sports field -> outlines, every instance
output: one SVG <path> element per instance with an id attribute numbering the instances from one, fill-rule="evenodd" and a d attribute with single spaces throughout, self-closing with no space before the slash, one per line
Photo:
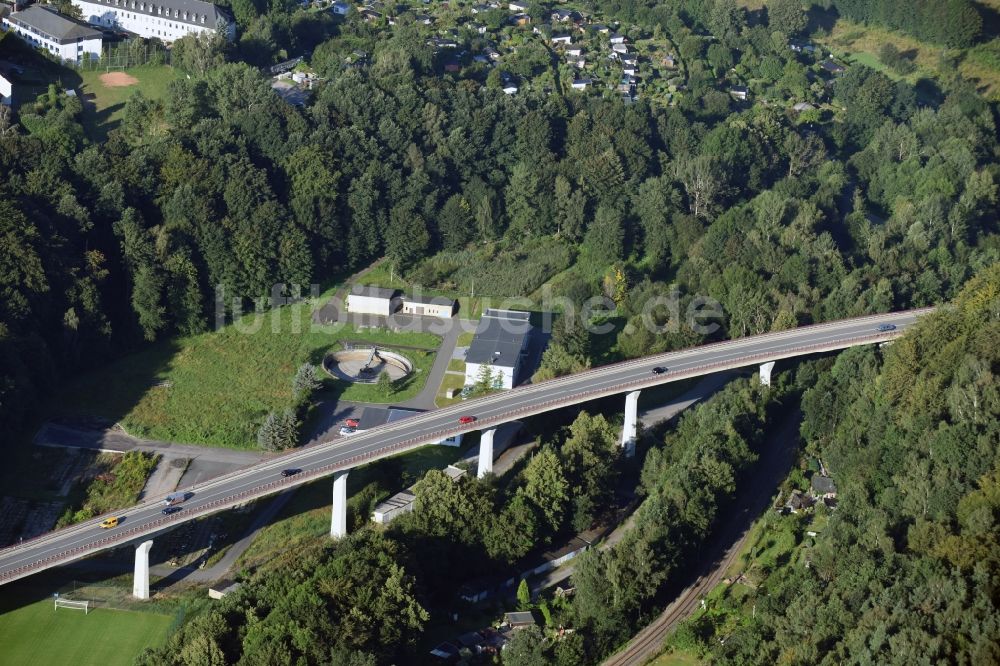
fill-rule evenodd
<path id="1" fill-rule="evenodd" d="M 50 666 L 58 664 L 69 666 L 126 666 L 131 664 L 144 647 L 162 644 L 172 621 L 171 616 L 145 612 L 93 609 L 87 615 L 81 610 L 62 608 L 54 611 L 52 599 L 22 605 L 19 600 L 0 593 L 0 666 Z"/>
<path id="2" fill-rule="evenodd" d="M 165 65 L 149 65 L 131 68 L 126 72 L 115 71 L 107 72 L 99 70 L 81 72 L 82 83 L 80 87 L 85 103 L 83 123 L 91 138 L 103 140 L 109 131 L 119 125 L 125 103 L 135 91 L 139 91 L 147 98 L 153 100 L 162 100 L 166 95 L 169 82 L 180 76 L 172 67 Z"/>

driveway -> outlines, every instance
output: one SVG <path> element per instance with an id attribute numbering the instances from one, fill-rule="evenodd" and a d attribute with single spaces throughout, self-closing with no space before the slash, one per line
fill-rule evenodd
<path id="1" fill-rule="evenodd" d="M 673 418 L 689 407 L 708 398 L 720 389 L 738 374 L 725 372 L 703 377 L 696 385 L 680 396 L 666 404 L 656 407 L 643 410 L 639 412 L 638 417 L 644 427 L 649 428 Z"/>
<path id="2" fill-rule="evenodd" d="M 201 446 L 143 439 L 133 437 L 119 428 L 99 429 L 88 429 L 53 423 L 44 423 L 34 438 L 34 444 L 42 446 L 85 449 L 106 452 L 124 453 L 133 450 L 156 454 L 173 458 L 188 458 L 227 464 L 234 466 L 244 466 L 256 463 L 266 458 L 267 454 L 259 451 L 230 449 L 219 447 Z"/>
<path id="3" fill-rule="evenodd" d="M 161 564 L 151 566 L 151 573 L 163 577 L 153 585 L 157 589 L 163 589 L 179 581 L 211 583 L 226 577 L 237 560 L 249 547 L 260 530 L 269 525 L 278 513 L 293 496 L 295 488 L 276 495 L 259 513 L 238 541 L 230 545 L 221 559 L 211 567 L 203 569 L 193 566 L 176 568 Z"/>
<path id="4" fill-rule="evenodd" d="M 141 496 L 143 500 L 167 493 L 177 488 L 188 487 L 264 460 L 269 454 L 260 451 L 201 446 L 135 438 L 119 428 L 95 429 L 45 422 L 34 438 L 34 445 L 87 450 L 98 452 L 125 453 L 133 450 L 161 456 L 161 460 L 147 481 Z"/>
<path id="5" fill-rule="evenodd" d="M 434 362 L 426 379 L 424 386 L 418 395 L 411 399 L 401 403 L 399 406 L 415 409 L 431 410 L 436 408 L 435 399 L 449 364 L 452 359 L 459 335 L 470 325 L 475 331 L 475 322 L 455 318 L 451 322 L 453 323 L 443 335 L 442 342 L 436 354 Z"/>

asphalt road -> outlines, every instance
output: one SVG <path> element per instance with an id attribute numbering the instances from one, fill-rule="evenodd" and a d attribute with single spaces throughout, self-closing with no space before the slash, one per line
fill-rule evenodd
<path id="1" fill-rule="evenodd" d="M 895 339 L 927 309 L 852 319 L 728 341 L 591 369 L 584 372 L 522 387 L 418 415 L 405 420 L 267 460 L 186 489 L 194 493 L 179 512 L 165 517 L 156 498 L 115 513 L 121 519 L 118 527 L 106 531 L 98 526 L 104 516 L 50 533 L 0 551 L 0 585 L 42 570 L 85 557 L 101 550 L 149 538 L 180 523 L 207 515 L 384 457 L 403 452 L 456 433 L 475 430 L 603 397 L 678 380 L 766 362 Z M 288 467 L 302 470 L 285 479 L 279 473 Z M 475 423 L 459 424 L 459 416 L 474 415 Z M 880 324 L 895 324 L 893 331 L 877 331 Z M 650 371 L 660 365 L 669 371 L 657 376 Z"/>

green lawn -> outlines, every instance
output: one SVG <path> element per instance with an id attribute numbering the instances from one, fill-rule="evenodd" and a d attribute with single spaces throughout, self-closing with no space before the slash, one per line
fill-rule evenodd
<path id="1" fill-rule="evenodd" d="M 360 284 L 399 289 L 406 293 L 412 293 L 415 285 L 401 276 L 389 261 L 383 261 L 372 268 L 357 282 Z M 459 304 L 457 316 L 465 319 L 478 320 L 481 316 L 485 304 L 483 299 L 478 297 L 472 298 L 464 293 L 459 291 L 447 289 L 432 289 L 420 284 L 420 294 L 426 296 L 442 296 L 457 300 Z"/>
<path id="2" fill-rule="evenodd" d="M 166 96 L 168 84 L 173 80 L 180 77 L 179 73 L 169 65 L 150 65 L 127 69 L 126 73 L 138 80 L 136 84 L 118 87 L 105 85 L 100 77 L 108 72 L 104 70 L 84 71 L 80 73 L 82 80 L 79 91 L 85 100 L 93 102 L 85 106 L 83 122 L 89 136 L 95 140 L 105 140 L 108 131 L 117 127 L 121 119 L 125 102 L 136 91 L 141 91 L 146 98 L 160 100 Z"/>
<path id="3" fill-rule="evenodd" d="M 464 375 L 459 375 L 445 374 L 443 378 L 435 399 L 435 404 L 439 407 L 443 407 L 461 402 L 461 398 L 447 398 L 446 395 L 447 390 L 453 388 L 460 388 L 464 386 L 465 380 Z"/>
<path id="4" fill-rule="evenodd" d="M 441 344 L 438 336 L 422 333 L 396 333 L 372 329 L 356 330 L 349 326 L 312 326 L 309 306 L 289 306 L 260 315 L 247 315 L 238 323 L 214 332 L 163 341 L 111 363 L 68 384 L 58 395 L 48 416 L 75 415 L 97 415 L 122 424 L 131 434 L 152 439 L 241 448 L 256 447 L 256 428 L 269 411 L 282 409 L 293 401 L 291 382 L 298 366 L 306 361 L 319 365 L 325 353 L 343 339 L 433 348 Z M 390 398 L 394 401 L 418 391 L 426 377 L 427 372 L 415 373 L 404 391 Z M 332 397 L 359 397 L 364 390 L 356 386 L 350 394 L 336 384 L 326 392 Z M 420 367 L 430 367 L 433 355 L 403 350 Z"/>
<path id="5" fill-rule="evenodd" d="M 0 606 L 0 666 L 49 666 L 55 664 L 78 666 L 126 666 L 132 664 L 135 658 L 145 647 L 163 644 L 173 617 L 154 613 L 95 609 L 86 615 L 83 611 L 62 608 L 55 610 L 51 599 L 30 603 L 7 590 L 2 596 Z"/>
<path id="6" fill-rule="evenodd" d="M 908 54 L 917 67 L 916 71 L 904 78 L 913 84 L 920 78 L 945 78 L 950 75 L 942 64 L 941 55 L 955 59 L 960 74 L 966 79 L 974 83 L 984 97 L 993 101 L 1000 99 L 1000 70 L 995 59 L 983 51 L 998 50 L 996 45 L 983 44 L 973 49 L 943 49 L 939 46 L 920 41 L 908 35 L 872 25 L 861 25 L 839 17 L 827 36 L 817 38 L 816 42 L 837 53 L 843 53 L 851 60 L 880 70 L 893 78 L 898 78 L 881 66 L 878 54 L 884 44 L 891 43 L 900 51 Z"/>
<path id="7" fill-rule="evenodd" d="M 850 62 L 863 65 L 875 70 L 879 71 L 889 78 L 895 81 L 901 80 L 905 78 L 884 64 L 882 62 L 877 55 L 865 52 L 860 52 L 849 55 Z"/>

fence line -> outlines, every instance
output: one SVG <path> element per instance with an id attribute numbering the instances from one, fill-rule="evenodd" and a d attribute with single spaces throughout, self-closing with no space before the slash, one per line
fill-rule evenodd
<path id="1" fill-rule="evenodd" d="M 145 40 L 128 40 L 120 43 L 106 45 L 98 58 L 82 58 L 79 63 L 67 62 L 67 66 L 80 71 L 117 70 L 146 65 L 171 64 L 171 52 L 164 47 Z"/>

